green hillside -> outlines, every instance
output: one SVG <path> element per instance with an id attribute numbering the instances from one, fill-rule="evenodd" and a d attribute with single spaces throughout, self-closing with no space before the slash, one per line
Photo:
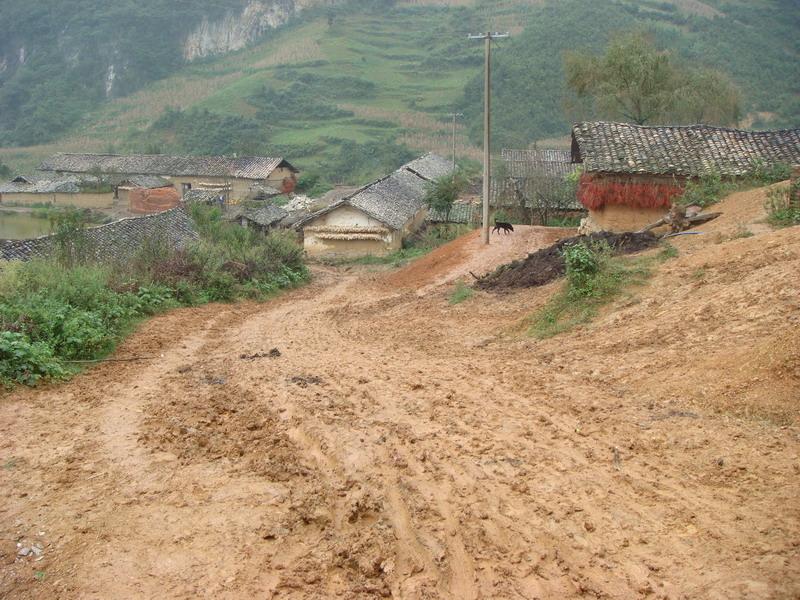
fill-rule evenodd
<path id="1" fill-rule="evenodd" d="M 32 168 L 41 157 L 58 150 L 132 151 L 206 153 L 283 154 L 304 170 L 318 173 L 330 183 L 358 183 L 394 167 L 414 152 L 430 149 L 449 153 L 451 124 L 446 114 L 455 109 L 467 113 L 467 129 L 458 128 L 459 154 L 478 157 L 482 87 L 482 44 L 466 40 L 466 33 L 488 29 L 512 31 L 512 39 L 497 43 L 495 56 L 495 133 L 498 145 L 525 146 L 539 139 L 567 136 L 571 119 L 592 118 L 591 114 L 567 111 L 561 57 L 567 49 L 601 49 L 615 30 L 637 28 L 651 31 L 659 44 L 692 63 L 724 68 L 742 89 L 744 108 L 756 126 L 800 125 L 798 102 L 800 16 L 794 0 L 722 1 L 676 0 L 672 2 L 607 0 L 603 2 L 514 0 L 413 4 L 378 0 L 349 3 L 335 8 L 313 9 L 246 50 L 179 68 L 170 65 L 168 75 L 140 85 L 138 91 L 106 101 L 85 101 L 75 122 L 46 145 L 0 148 L 0 160 L 19 170 Z M 59 113 L 58 105 L 51 104 L 39 109 Z M 0 84 L 0 99 L 7 88 Z"/>

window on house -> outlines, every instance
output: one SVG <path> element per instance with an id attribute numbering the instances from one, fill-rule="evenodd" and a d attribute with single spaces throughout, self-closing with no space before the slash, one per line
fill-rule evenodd
<path id="1" fill-rule="evenodd" d="M 192 189 L 192 187 L 191 183 L 182 183 L 182 190 L 184 194 L 187 191 Z"/>

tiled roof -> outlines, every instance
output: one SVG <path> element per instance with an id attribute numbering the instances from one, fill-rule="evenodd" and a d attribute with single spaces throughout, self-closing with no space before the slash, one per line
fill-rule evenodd
<path id="1" fill-rule="evenodd" d="M 454 203 L 449 212 L 435 210 L 431 209 L 427 215 L 426 220 L 433 223 L 471 223 L 479 206 L 468 203 Z"/>
<path id="2" fill-rule="evenodd" d="M 395 229 L 401 229 L 424 205 L 424 198 L 426 194 L 426 180 L 409 171 L 401 169 L 361 190 L 347 200 L 348 204 L 363 211 L 377 220 Z"/>
<path id="3" fill-rule="evenodd" d="M 349 205 L 354 207 L 395 230 L 399 230 L 425 206 L 425 197 L 430 183 L 441 177 L 452 173 L 452 163 L 441 157 L 431 153 L 404 165 L 389 175 L 368 185 L 295 223 L 295 227 L 299 227 L 310 221 L 343 205 Z"/>
<path id="4" fill-rule="evenodd" d="M 698 176 L 715 172 L 725 176 L 740 176 L 748 174 L 758 162 L 768 165 L 779 163 L 791 164 L 800 162 L 800 129 L 768 131 L 747 131 L 699 125 L 676 127 L 651 127 L 609 122 L 588 122 L 575 125 L 572 132 L 572 162 L 582 162 L 586 172 L 593 172 L 691 176 Z"/>
<path id="5" fill-rule="evenodd" d="M 149 189 L 156 189 L 173 185 L 172 183 L 162 177 L 149 175 L 135 175 L 128 177 L 126 177 L 117 184 L 123 187 L 126 186 Z"/>
<path id="6" fill-rule="evenodd" d="M 568 175 L 576 168 L 572 161 L 571 153 L 565 150 L 549 149 L 534 149 L 530 150 L 502 149 L 502 158 L 508 169 L 508 176 L 515 178 L 523 178 L 539 176 L 546 176 L 562 178 Z"/>
<path id="7" fill-rule="evenodd" d="M 19 177 L 12 181 L 0 185 L 0 194 L 28 193 L 35 194 L 74 193 L 80 192 L 80 184 L 81 180 L 76 177 L 70 177 L 50 179 L 26 178 Z"/>
<path id="8" fill-rule="evenodd" d="M 183 196 L 183 201 L 189 203 L 193 202 L 198 203 L 210 203 L 217 202 L 221 194 L 216 191 L 193 189 L 184 191 Z"/>
<path id="9" fill-rule="evenodd" d="M 78 173 L 88 173 L 95 170 L 106 173 L 177 176 L 199 176 L 224 177 L 259 180 L 268 178 L 273 171 L 280 166 L 289 168 L 296 172 L 298 171 L 281 157 L 274 158 L 264 157 L 184 156 L 150 155 L 78 154 L 58 153 L 40 164 L 39 170 Z"/>
<path id="10" fill-rule="evenodd" d="M 242 210 L 240 216 L 258 225 L 268 227 L 280 221 L 289 214 L 284 208 L 268 204 L 261 207 L 255 208 L 246 208 Z"/>
<path id="11" fill-rule="evenodd" d="M 440 156 L 432 153 L 429 153 L 408 163 L 400 168 L 414 172 L 421 177 L 430 181 L 434 181 L 442 177 L 449 176 L 452 172 L 452 161 L 447 160 Z"/>

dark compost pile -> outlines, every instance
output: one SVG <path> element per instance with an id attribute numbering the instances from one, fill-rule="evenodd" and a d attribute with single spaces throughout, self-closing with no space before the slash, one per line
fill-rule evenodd
<path id="1" fill-rule="evenodd" d="M 527 257 L 499 267 L 493 272 L 478 279 L 476 287 L 486 290 L 497 290 L 532 287 L 544 285 L 564 275 L 565 265 L 563 250 L 566 246 L 581 242 L 592 244 L 605 242 L 615 254 L 629 254 L 651 248 L 658 244 L 658 238 L 650 232 L 640 233 L 627 232 L 623 233 L 601 232 L 585 236 L 579 236 L 562 239 L 552 246 L 538 250 Z"/>

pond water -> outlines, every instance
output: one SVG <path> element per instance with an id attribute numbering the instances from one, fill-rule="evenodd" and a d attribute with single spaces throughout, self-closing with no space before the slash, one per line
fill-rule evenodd
<path id="1" fill-rule="evenodd" d="M 36 218 L 27 213 L 5 212 L 0 211 L 0 239 L 24 239 L 37 237 L 50 234 L 50 224 L 49 219 Z"/>

